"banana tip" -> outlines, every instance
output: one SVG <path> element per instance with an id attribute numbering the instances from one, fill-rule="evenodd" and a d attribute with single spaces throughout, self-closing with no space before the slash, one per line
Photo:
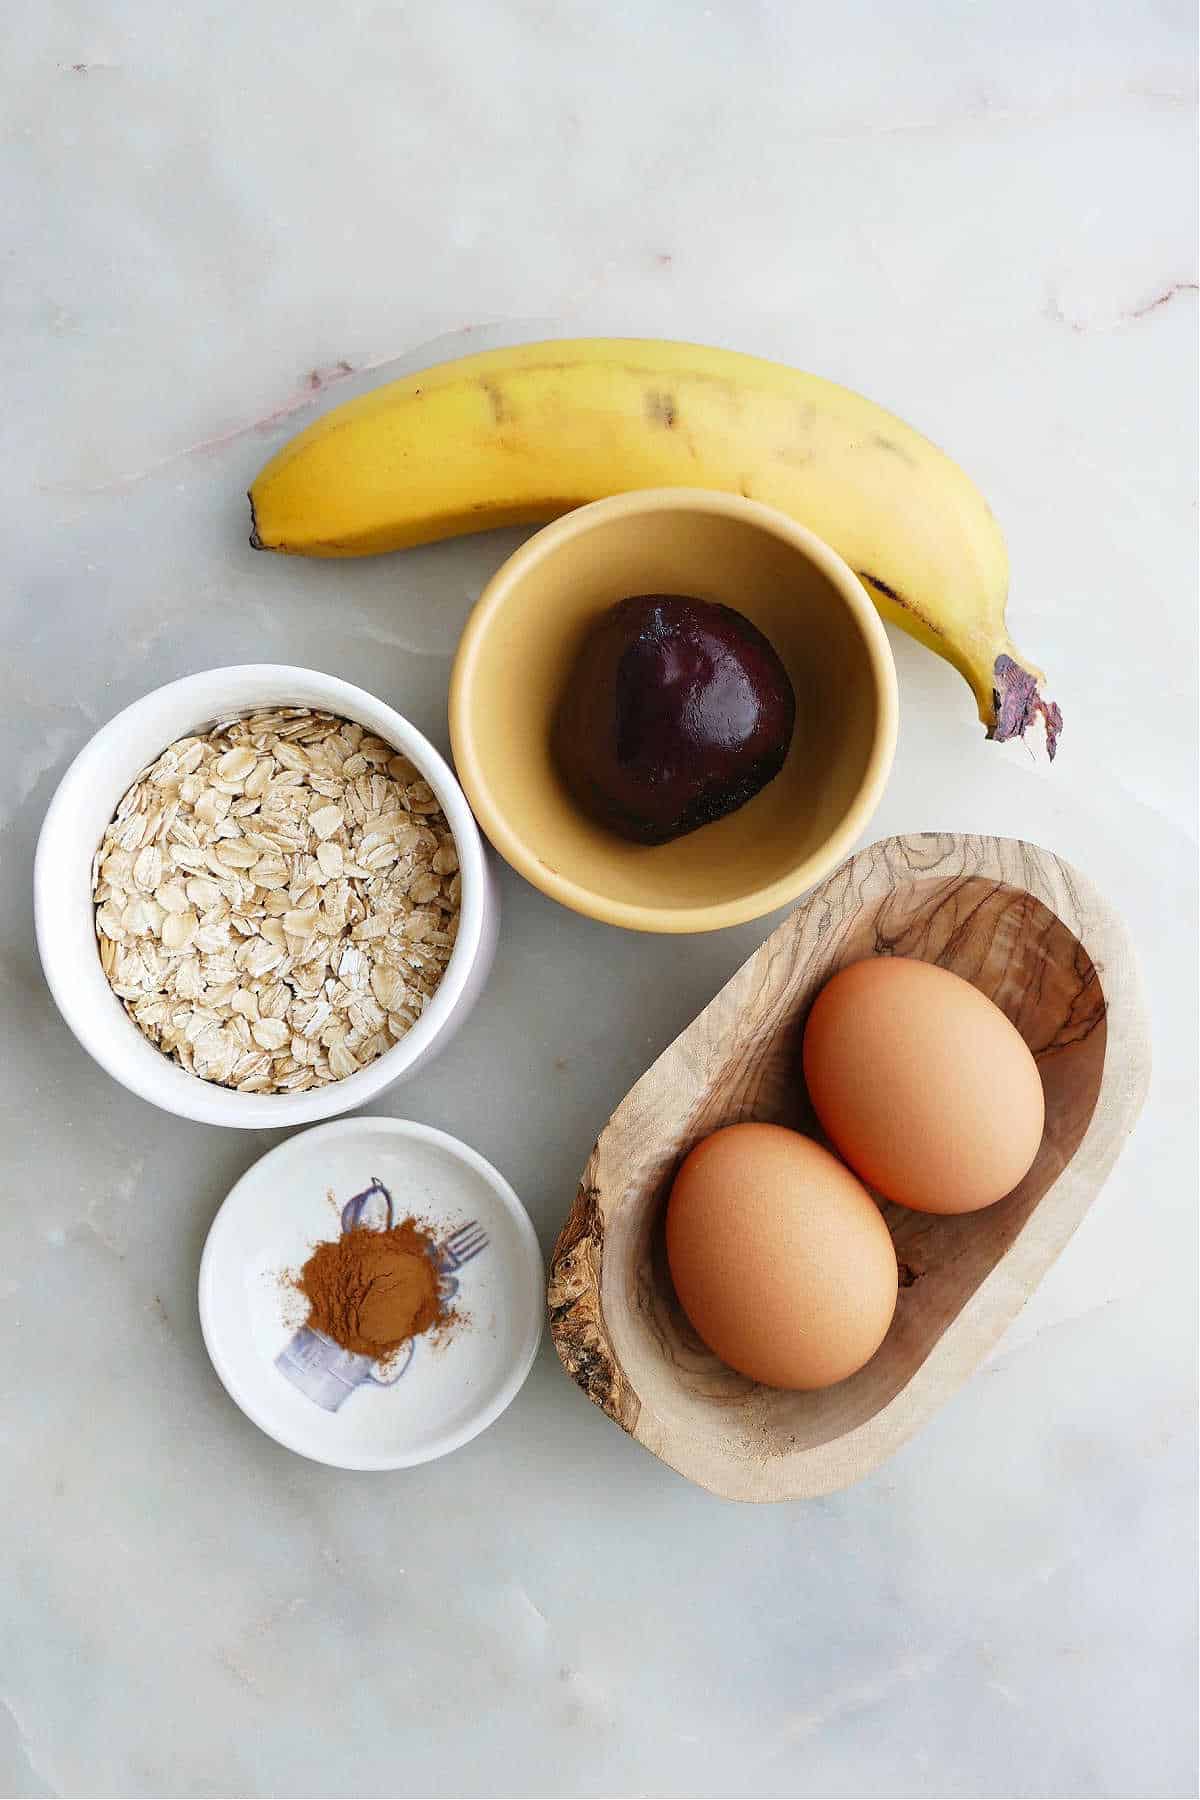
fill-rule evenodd
<path id="1" fill-rule="evenodd" d="M 250 511 L 251 529 L 249 539 L 250 546 L 257 550 L 265 550 L 267 547 L 262 540 L 258 532 L 255 508 L 252 493 L 248 491 L 247 495 Z"/>
<path id="2" fill-rule="evenodd" d="M 1048 757 L 1053 762 L 1063 724 L 1061 709 L 1056 703 L 1046 701 L 1040 694 L 1037 678 L 1005 652 L 994 663 L 993 705 L 994 724 L 990 735 L 1000 742 L 1022 736 L 1039 715 L 1044 719 Z"/>

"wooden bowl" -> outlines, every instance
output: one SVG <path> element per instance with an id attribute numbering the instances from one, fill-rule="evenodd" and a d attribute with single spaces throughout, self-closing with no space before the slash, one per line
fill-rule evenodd
<path id="1" fill-rule="evenodd" d="M 691 1480 L 724 1497 L 765 1502 L 819 1495 L 846 1486 L 875 1467 L 913 1433 L 978 1365 L 1057 1258 L 1106 1178 L 1141 1109 L 1149 1078 L 1149 1039 L 1132 948 L 1121 922 L 1085 879 L 1053 854 L 1021 841 L 952 834 L 924 834 L 883 840 L 849 859 L 794 911 L 632 1088 L 598 1137 L 552 1259 L 549 1298 L 552 1335 L 565 1368 L 593 1401 L 633 1437 Z M 663 1237 L 664 1203 L 681 1157 L 716 1127 L 747 1119 L 772 1120 L 820 1136 L 803 1084 L 799 1046 L 807 1011 L 821 986 L 846 963 L 888 953 L 920 958 L 952 969 L 993 999 L 1019 1029 L 1036 1056 L 1046 1092 L 1046 1126 L 1039 1154 L 1026 1179 L 1006 1199 L 976 1214 L 934 1217 L 882 1202 L 900 1263 L 900 1301 L 888 1336 L 868 1366 L 832 1389 L 803 1393 L 767 1389 L 729 1369 L 701 1344 L 678 1306 L 667 1269 Z"/>

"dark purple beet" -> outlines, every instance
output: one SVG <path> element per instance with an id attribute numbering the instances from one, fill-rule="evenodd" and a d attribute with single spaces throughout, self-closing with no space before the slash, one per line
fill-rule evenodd
<path id="1" fill-rule="evenodd" d="M 630 597 L 614 605 L 590 633 L 567 683 L 555 724 L 554 745 L 560 768 L 574 796 L 592 816 L 622 836 L 644 844 L 661 844 L 710 823 L 746 803 L 781 770 L 794 728 L 795 700 L 788 674 L 769 641 L 746 617 L 726 606 L 675 594 Z"/>

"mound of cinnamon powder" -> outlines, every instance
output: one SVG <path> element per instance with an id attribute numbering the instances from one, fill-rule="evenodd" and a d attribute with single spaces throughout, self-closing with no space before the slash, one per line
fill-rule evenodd
<path id="1" fill-rule="evenodd" d="M 447 1315 L 440 1299 L 433 1238 L 412 1217 L 385 1232 L 363 1226 L 317 1245 L 293 1282 L 309 1304 L 306 1324 L 349 1351 L 383 1362 L 410 1338 L 446 1321 Z"/>

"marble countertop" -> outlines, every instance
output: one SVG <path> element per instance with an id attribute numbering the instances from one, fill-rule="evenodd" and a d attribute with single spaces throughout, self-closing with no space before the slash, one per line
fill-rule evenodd
<path id="1" fill-rule="evenodd" d="M 0 1450 L 5 1631 L 0 1634 L 0 1793 L 19 1795 L 1177 1795 L 1195 1791 L 1196 847 L 1194 23 L 1190 5 L 985 0 L 954 25 L 940 0 L 841 5 L 512 0 L 157 8 L 146 0 L 15 0 L 3 68 L 5 586 L 0 864 L 5 1200 L 0 1219 Z M 1049 669 L 1067 725 L 1053 769 L 1037 745 L 985 743 L 960 677 L 895 633 L 903 714 L 895 773 L 870 835 L 939 827 L 1028 836 L 1075 860 L 1124 913 L 1138 942 L 1156 1042 L 1153 1087 L 1141 1125 L 1075 1239 L 986 1365 L 918 1437 L 867 1481 L 820 1502 L 753 1510 L 711 1499 L 625 1439 L 567 1382 L 547 1344 L 521 1397 L 490 1432 L 446 1461 L 393 1477 L 345 1474 L 299 1461 L 261 1435 L 230 1403 L 205 1358 L 194 1303 L 199 1247 L 224 1192 L 277 1135 L 224 1132 L 159 1115 L 108 1081 L 75 1043 L 47 998 L 33 944 L 30 866 L 39 821 L 62 770 L 101 721 L 157 683 L 222 661 L 283 660 L 332 670 L 379 692 L 445 746 L 448 661 L 474 595 L 521 534 L 496 534 L 351 566 L 280 562 L 249 551 L 243 489 L 269 451 L 336 393 L 482 345 L 562 332 L 657 335 L 724 343 L 814 369 L 871 394 L 946 445 L 988 492 L 1011 542 L 1013 637 Z M 504 870 L 502 943 L 487 995 L 454 1046 L 384 1106 L 465 1135 L 514 1182 L 549 1249 L 595 1132 L 631 1081 L 762 938 L 772 921 L 688 941 L 625 936 L 563 912 Z"/>

